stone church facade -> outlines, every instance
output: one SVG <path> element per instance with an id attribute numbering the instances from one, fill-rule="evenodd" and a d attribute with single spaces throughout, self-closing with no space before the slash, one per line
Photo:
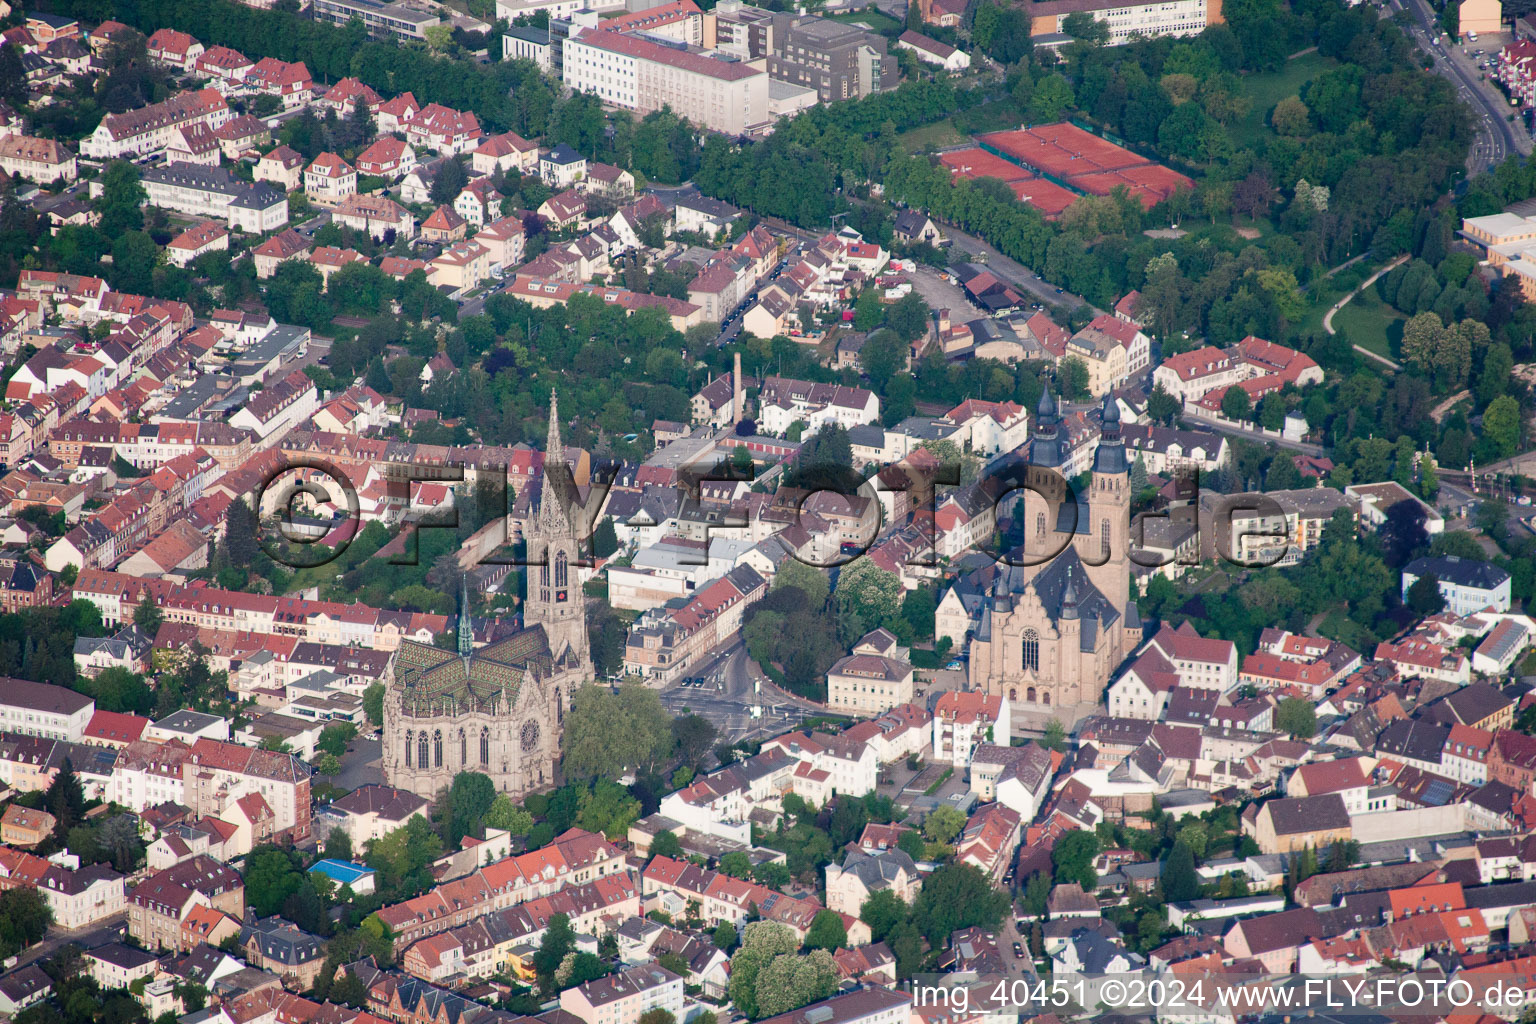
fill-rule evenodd
<path id="1" fill-rule="evenodd" d="M 1012 513 L 1022 518 L 1023 542 L 1012 561 L 1025 564 L 998 564 L 969 648 L 969 688 L 1006 696 L 1016 709 L 1030 710 L 1097 702 L 1118 665 L 1141 641 L 1141 623 L 1129 593 L 1129 471 L 1116 404 L 1107 397 L 1103 407 L 1103 430 L 1086 499 L 1073 496 L 1057 470 L 1063 463 L 1064 448 L 1056 399 L 1046 391 L 1038 409 L 1027 479 L 1030 485 Z"/>
<path id="2" fill-rule="evenodd" d="M 584 614 L 584 601 L 575 570 L 584 534 L 568 517 L 575 488 L 564 460 L 556 399 L 552 394 L 546 456 L 539 505 L 527 527 L 528 581 L 523 630 L 478 649 L 473 647 L 466 594 L 461 606 L 457 652 L 405 640 L 396 656 L 385 694 L 382 756 L 385 782 L 431 800 L 463 770 L 487 774 L 498 790 L 516 798 L 552 784 L 560 752 L 563 723 L 574 690 L 593 678 Z"/>

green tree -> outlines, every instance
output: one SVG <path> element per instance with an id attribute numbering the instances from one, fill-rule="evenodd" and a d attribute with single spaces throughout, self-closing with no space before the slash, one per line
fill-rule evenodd
<path id="1" fill-rule="evenodd" d="M 334 777 L 340 774 L 343 769 L 340 760 L 333 754 L 324 752 L 314 763 L 314 767 L 317 774 L 327 777 Z"/>
<path id="2" fill-rule="evenodd" d="M 641 816 L 641 804 L 624 787 L 604 777 L 594 781 L 591 788 L 582 792 L 578 807 L 577 824 L 588 831 L 601 832 L 611 839 L 619 839 L 626 835 L 631 824 Z"/>
<path id="3" fill-rule="evenodd" d="M 346 753 L 348 744 L 357 736 L 357 728 L 350 723 L 338 722 L 325 726 L 316 744 L 317 748 L 339 758 Z"/>
<path id="4" fill-rule="evenodd" d="M 1164 898 L 1170 902 L 1186 901 L 1198 898 L 1202 888 L 1196 869 L 1194 854 L 1184 842 L 1175 842 L 1161 870 L 1160 881 Z"/>
<path id="5" fill-rule="evenodd" d="M 807 948 L 834 951 L 847 945 L 847 933 L 840 916 L 836 912 L 829 910 L 822 910 L 816 914 L 806 935 L 805 944 Z"/>
<path id="6" fill-rule="evenodd" d="M 1098 881 L 1093 866 L 1093 860 L 1099 851 L 1099 843 L 1094 833 L 1079 830 L 1070 832 L 1060 838 L 1052 848 L 1052 860 L 1055 871 L 1055 877 L 1058 882 L 1078 882 L 1084 890 L 1092 890 Z"/>
<path id="7" fill-rule="evenodd" d="M 100 177 L 102 190 L 95 202 L 95 211 L 100 217 L 98 228 L 104 238 L 116 239 L 131 231 L 140 231 L 143 226 L 143 207 L 147 200 L 147 193 L 141 185 L 139 169 L 129 161 L 118 160 L 109 164 Z"/>
<path id="8" fill-rule="evenodd" d="M 1178 416 L 1181 410 L 1179 400 L 1172 395 L 1159 383 L 1155 385 L 1148 399 L 1147 414 L 1153 421 L 1166 425 L 1171 424 Z"/>
<path id="9" fill-rule="evenodd" d="M 1521 413 L 1518 401 L 1510 395 L 1501 395 L 1490 403 L 1484 412 L 1483 423 L 1483 436 L 1490 444 L 1497 458 L 1506 458 L 1513 455 L 1518 449 L 1521 441 Z"/>
<path id="10" fill-rule="evenodd" d="M 1445 600 L 1439 588 L 1439 581 L 1435 574 L 1427 573 L 1417 578 L 1407 591 L 1407 605 L 1419 616 L 1434 615 L 1445 608 Z"/>
<path id="11" fill-rule="evenodd" d="M 735 878 L 745 879 L 750 877 L 752 869 L 751 860 L 744 851 L 730 851 L 720 858 L 719 868 L 722 873 Z"/>
<path id="12" fill-rule="evenodd" d="M 1222 416 L 1229 420 L 1236 422 L 1246 421 L 1252 414 L 1252 404 L 1251 399 L 1246 390 L 1239 386 L 1233 385 L 1226 390 L 1222 397 L 1220 405 Z"/>
<path id="13" fill-rule="evenodd" d="M 1288 733 L 1294 739 L 1304 740 L 1312 738 L 1316 731 L 1316 717 L 1314 709 L 1308 701 L 1295 697 L 1287 697 L 1280 702 L 1276 709 L 1274 718 L 1276 730 Z"/>
<path id="14" fill-rule="evenodd" d="M 856 559 L 840 570 L 834 597 L 840 631 L 845 642 L 851 642 L 874 628 L 890 624 L 898 614 L 904 591 L 900 578 L 876 564 L 872 559 Z"/>
<path id="15" fill-rule="evenodd" d="M 484 823 L 488 827 L 506 830 L 512 835 L 525 836 L 530 832 L 534 824 L 533 815 L 525 809 L 517 805 L 507 793 L 499 793 L 484 816 Z"/>
<path id="16" fill-rule="evenodd" d="M 565 723 L 562 766 L 567 778 L 581 780 L 618 777 L 631 769 L 650 769 L 669 756 L 674 742 L 670 717 L 662 706 L 656 691 L 640 685 L 625 685 L 616 694 L 605 687 L 589 685 L 575 692 Z"/>
<path id="17" fill-rule="evenodd" d="M 1299 137 L 1311 134 L 1310 112 L 1304 102 L 1297 95 L 1281 99 L 1271 111 L 1271 125 L 1279 135 Z"/>
<path id="18" fill-rule="evenodd" d="M 555 913 L 548 919 L 544 935 L 531 961 L 542 991 L 548 993 L 554 990 L 556 973 L 567 956 L 575 950 L 575 934 L 565 913 Z"/>
<path id="19" fill-rule="evenodd" d="M 873 942 L 882 942 L 897 925 L 906 920 L 909 914 L 909 909 L 905 902 L 891 889 L 880 889 L 871 894 L 861 905 L 859 916 L 860 920 L 870 927 Z"/>
<path id="20" fill-rule="evenodd" d="M 52 910 L 39 889 L 29 886 L 0 890 L 0 957 L 9 957 L 42 940 L 53 919 Z"/>
<path id="21" fill-rule="evenodd" d="M 383 723 L 383 702 L 386 690 L 382 683 L 373 683 L 366 688 L 363 694 L 363 708 L 369 723 L 375 727 L 381 727 Z"/>
<path id="22" fill-rule="evenodd" d="M 923 830 L 926 837 L 932 842 L 950 844 L 964 827 L 966 819 L 963 813 L 953 807 L 941 804 L 931 812 L 924 823 Z"/>
<path id="23" fill-rule="evenodd" d="M 1038 871 L 1031 874 L 1026 884 L 1023 896 L 1023 904 L 1026 911 L 1038 917 L 1046 914 L 1048 910 L 1048 900 L 1051 887 L 1051 878 L 1046 874 Z"/>
<path id="24" fill-rule="evenodd" d="M 464 836 L 476 834 L 481 829 L 483 820 L 495 800 L 496 794 L 494 783 L 482 772 L 462 771 L 455 775 L 448 792 L 444 839 L 449 848 L 456 849 Z"/>
<path id="25" fill-rule="evenodd" d="M 1069 356 L 1061 360 L 1057 367 L 1057 378 L 1060 389 L 1067 398 L 1074 401 L 1084 401 L 1090 397 L 1088 368 L 1081 358 L 1074 356 Z"/>
<path id="26" fill-rule="evenodd" d="M 135 607 L 132 621 L 147 637 L 154 638 L 164 620 L 162 612 L 150 594 L 146 592 L 141 600 Z"/>
<path id="27" fill-rule="evenodd" d="M 739 937 L 735 926 L 729 920 L 721 920 L 714 929 L 711 939 L 715 946 L 728 954 L 736 944 Z"/>
<path id="28" fill-rule="evenodd" d="M 1067 748 L 1068 742 L 1065 728 L 1059 720 L 1053 718 L 1046 725 L 1041 743 L 1047 750 L 1062 752 Z"/>
<path id="29" fill-rule="evenodd" d="M 1008 896 L 995 887 L 987 876 L 971 864 L 947 864 L 928 876 L 913 908 L 913 922 L 934 948 L 940 948 L 952 932 L 961 928 L 981 926 L 991 930 L 999 926 L 1009 907 Z"/>
<path id="30" fill-rule="evenodd" d="M 678 858 L 682 856 L 683 852 L 680 842 L 677 836 L 669 830 L 662 830 L 654 836 L 648 850 L 652 856 L 663 856 L 671 858 Z"/>

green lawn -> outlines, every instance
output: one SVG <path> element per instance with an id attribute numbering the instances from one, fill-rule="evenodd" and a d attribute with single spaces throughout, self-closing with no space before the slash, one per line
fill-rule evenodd
<path id="1" fill-rule="evenodd" d="M 861 23 L 867 26 L 870 30 L 880 33 L 890 29 L 899 28 L 902 23 L 882 12 L 875 10 L 866 10 L 831 16 L 828 20 L 846 23 Z"/>
<path id="2" fill-rule="evenodd" d="M 1352 343 L 1389 358 L 1396 359 L 1406 318 L 1400 312 L 1382 303 L 1376 296 L 1373 287 L 1360 293 L 1333 317 L 1332 325 Z"/>
<path id="3" fill-rule="evenodd" d="M 1282 98 L 1299 94 L 1302 86 L 1322 71 L 1334 65 L 1334 61 L 1313 52 L 1289 61 L 1279 72 L 1248 75 L 1243 77 L 1243 94 L 1253 102 L 1248 113 L 1234 124 L 1231 130 L 1234 145 L 1240 148 L 1252 148 L 1262 134 L 1269 131 L 1266 121 L 1270 111 Z"/>
<path id="4" fill-rule="evenodd" d="M 937 149 L 961 145 L 970 141 L 968 137 L 956 129 L 949 118 L 941 121 L 911 129 L 898 135 L 899 143 L 907 153 L 918 153 L 930 145 Z"/>

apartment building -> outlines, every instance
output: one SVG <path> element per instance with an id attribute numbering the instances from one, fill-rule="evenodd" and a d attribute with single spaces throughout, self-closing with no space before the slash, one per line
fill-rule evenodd
<path id="1" fill-rule="evenodd" d="M 835 663 L 827 672 L 828 708 L 860 715 L 876 715 L 912 701 L 914 676 L 907 649 L 899 646 L 894 636 L 884 629 L 878 629 L 863 637 L 853 648 L 851 654 Z"/>
<path id="2" fill-rule="evenodd" d="M 0 732 L 41 737 L 77 743 L 83 740 L 85 730 L 96 709 L 92 699 L 67 688 L 20 679 L 0 678 Z"/>
<path id="3" fill-rule="evenodd" d="M 288 206 L 286 196 L 264 183 L 251 184 L 239 181 L 226 169 L 177 165 L 145 168 L 140 176 L 150 204 L 192 216 L 226 219 L 232 228 L 251 234 L 261 234 L 275 230 L 288 222 Z"/>
<path id="4" fill-rule="evenodd" d="M 196 92 L 178 94 L 160 103 L 119 114 L 107 114 L 91 136 L 81 141 L 81 155 L 97 159 L 134 159 L 159 152 L 167 146 L 175 130 L 190 123 L 201 123 L 210 129 L 220 128 L 232 117 L 228 104 L 216 89 L 203 89 Z"/>
<path id="5" fill-rule="evenodd" d="M 588 1024 L 637 1024 L 641 1016 L 650 1010 L 665 1010 L 676 1018 L 681 1016 L 684 997 L 684 979 L 654 963 L 623 968 L 605 977 L 565 990 L 560 997 L 560 1009 L 575 1016 Z"/>
<path id="6" fill-rule="evenodd" d="M 665 107 L 710 130 L 736 136 L 768 122 L 768 76 L 756 68 L 734 61 L 718 59 L 693 50 L 673 48 L 642 37 L 599 28 L 586 31 L 564 42 L 563 81 L 571 89 L 596 94 L 606 103 L 645 114 Z"/>
<path id="7" fill-rule="evenodd" d="M 885 63 L 889 58 L 886 39 L 856 26 L 814 17 L 794 20 L 784 14 L 774 18 L 773 49 L 768 60 L 769 75 L 774 79 L 815 90 L 822 103 L 871 95 L 894 85 L 894 76 L 886 74 Z"/>
<path id="8" fill-rule="evenodd" d="M 380 0 L 314 0 L 313 13 L 315 18 L 344 26 L 354 18 L 358 19 L 374 37 L 405 40 L 426 41 L 425 29 L 441 24 L 441 18 L 435 14 L 404 3 L 387 3 Z"/>
<path id="9" fill-rule="evenodd" d="M 1108 45 L 1121 45 L 1138 36 L 1195 36 L 1209 26 L 1223 23 L 1221 0 L 1146 0 L 1128 4 L 1122 0 L 1035 0 L 1024 7 L 1031 20 L 1031 36 L 1061 33 L 1066 17 L 1073 13 L 1086 13 L 1108 28 Z"/>
<path id="10" fill-rule="evenodd" d="M 199 855 L 152 875 L 134 888 L 127 901 L 129 934 L 144 947 L 184 951 L 201 941 L 188 935 L 180 925 L 197 907 L 208 907 L 240 919 L 244 910 L 244 882 L 237 871 L 206 855 Z"/>
<path id="11" fill-rule="evenodd" d="M 19 177 L 46 184 L 61 178 L 70 182 L 77 177 L 77 163 L 75 155 L 58 140 L 35 138 L 23 135 L 0 135 L 0 170 L 14 177 Z"/>

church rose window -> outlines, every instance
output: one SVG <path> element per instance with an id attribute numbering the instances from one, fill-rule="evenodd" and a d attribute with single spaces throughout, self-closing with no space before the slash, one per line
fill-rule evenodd
<path id="1" fill-rule="evenodd" d="M 536 748 L 539 738 L 539 725 L 533 721 L 528 721 L 523 725 L 520 735 L 521 748 L 525 752 L 531 752 Z"/>

